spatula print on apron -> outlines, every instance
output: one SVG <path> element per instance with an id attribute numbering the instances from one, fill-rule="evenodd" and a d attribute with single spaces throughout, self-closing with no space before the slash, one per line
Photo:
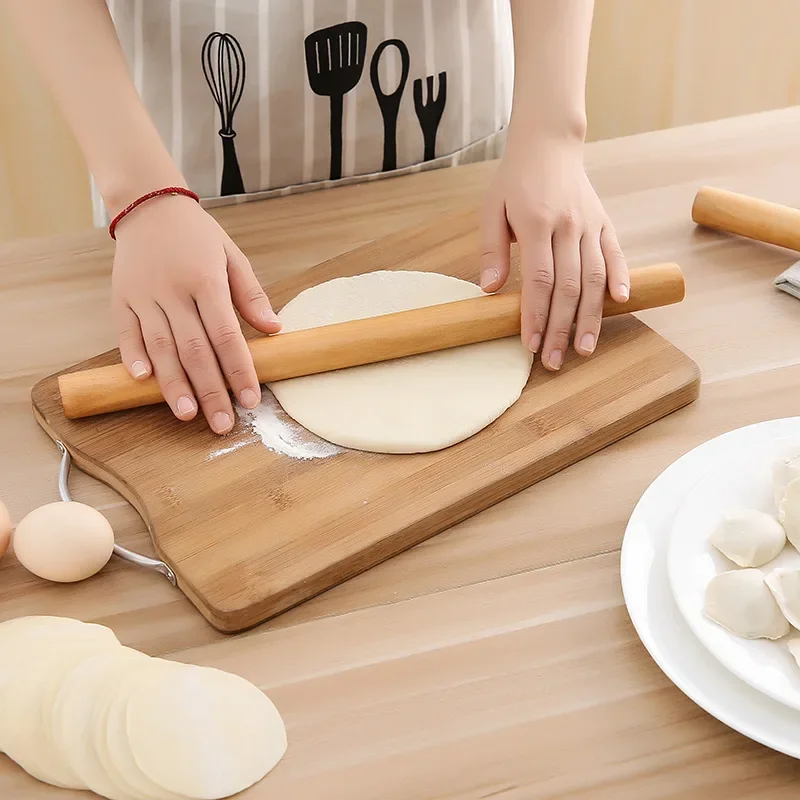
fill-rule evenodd
<path id="1" fill-rule="evenodd" d="M 330 139 L 331 149 L 330 180 L 338 180 L 342 176 L 343 122 L 343 98 L 357 86 L 363 72 L 367 41 L 367 27 L 363 23 L 354 21 L 343 23 L 313 32 L 305 40 L 306 69 L 310 86 L 315 94 L 330 98 Z"/>

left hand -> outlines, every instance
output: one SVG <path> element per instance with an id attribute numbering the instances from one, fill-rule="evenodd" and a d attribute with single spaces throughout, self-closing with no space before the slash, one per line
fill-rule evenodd
<path id="1" fill-rule="evenodd" d="M 584 170 L 582 142 L 530 137 L 520 141 L 511 131 L 506 150 L 484 207 L 481 287 L 488 293 L 502 288 L 510 273 L 510 243 L 517 240 L 520 250 L 522 285 L 521 340 L 534 353 L 540 352 L 544 366 L 552 371 L 560 369 L 568 349 L 573 322 L 575 327 L 574 349 L 584 357 L 594 352 L 600 332 L 605 288 L 617 302 L 627 301 L 630 289 L 628 268 L 613 227 Z"/>

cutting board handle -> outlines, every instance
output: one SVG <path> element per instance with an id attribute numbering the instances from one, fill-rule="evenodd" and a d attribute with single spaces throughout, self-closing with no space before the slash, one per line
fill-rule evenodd
<path id="1" fill-rule="evenodd" d="M 520 334 L 520 292 L 506 292 L 376 317 L 254 339 L 248 343 L 260 383 L 271 382 L 512 336 Z M 133 379 L 121 363 L 93 369 L 61 374 L 58 381 L 65 417 L 73 419 L 161 403 L 164 399 L 154 378 L 140 381 Z M 685 296 L 684 278 L 678 264 L 667 263 L 631 270 L 630 300 L 618 304 L 607 293 L 602 314 L 608 317 L 680 302 Z"/>
<path id="2" fill-rule="evenodd" d="M 705 185 L 697 192 L 692 208 L 692 218 L 695 223 L 706 227 L 739 235 L 755 240 L 800 251 L 800 210 L 763 200 Z"/>

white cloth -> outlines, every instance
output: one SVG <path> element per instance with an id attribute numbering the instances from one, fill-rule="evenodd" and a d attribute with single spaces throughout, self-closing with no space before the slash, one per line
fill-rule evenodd
<path id="1" fill-rule="evenodd" d="M 781 290 L 800 300 L 800 261 L 796 262 L 775 279 L 774 284 Z"/>
<path id="2" fill-rule="evenodd" d="M 201 196 L 206 207 L 494 158 L 501 155 L 510 112 L 513 78 L 513 43 L 509 0 L 168 0 L 106 0 L 137 89 L 189 186 Z M 97 224 L 105 224 L 105 213 L 96 191 L 94 195 Z"/>

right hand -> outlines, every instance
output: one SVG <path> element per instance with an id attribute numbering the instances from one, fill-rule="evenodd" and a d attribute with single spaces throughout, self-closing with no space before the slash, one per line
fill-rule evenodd
<path id="1" fill-rule="evenodd" d="M 254 409 L 261 400 L 260 384 L 234 307 L 252 327 L 268 335 L 280 331 L 280 322 L 247 259 L 216 221 L 191 198 L 167 195 L 149 200 L 121 221 L 116 232 L 117 242 L 112 279 L 113 307 L 123 363 L 134 378 L 141 379 L 154 375 L 166 401 L 178 419 L 188 421 L 196 416 L 199 406 L 214 433 L 225 434 L 233 428 L 235 417 L 226 381 L 243 408 Z"/>

